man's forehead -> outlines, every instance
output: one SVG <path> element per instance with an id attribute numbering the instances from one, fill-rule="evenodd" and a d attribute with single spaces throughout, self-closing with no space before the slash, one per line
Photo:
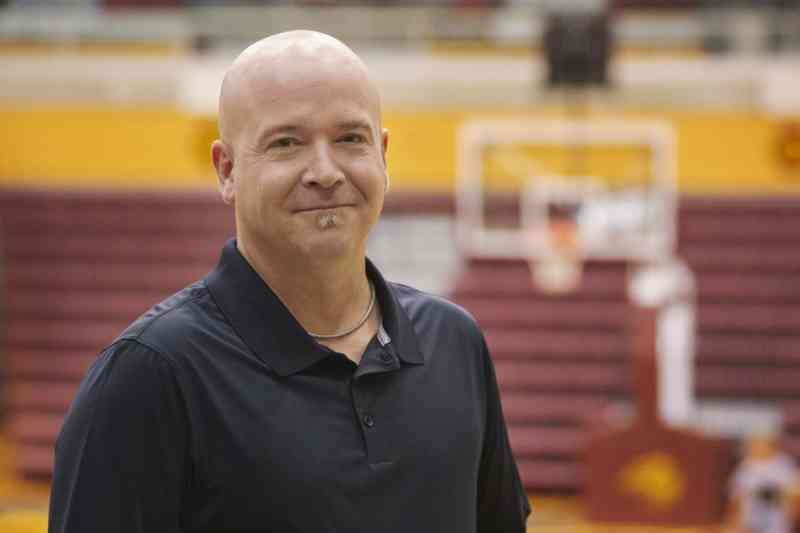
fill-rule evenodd
<path id="1" fill-rule="evenodd" d="M 338 61 L 317 56 L 301 56 L 296 55 L 272 58 L 253 66 L 241 80 L 241 89 L 252 92 L 259 100 L 273 96 L 278 98 L 283 91 L 307 92 L 323 87 L 333 91 L 343 93 L 348 92 L 357 97 L 372 95 L 372 86 L 364 71 L 345 61 Z"/>
<path id="2" fill-rule="evenodd" d="M 353 121 L 372 122 L 377 126 L 380 120 L 380 112 L 376 96 L 368 82 L 364 78 L 349 76 L 337 69 L 315 68 L 311 65 L 307 69 L 295 64 L 280 73 L 272 72 L 254 75 L 244 86 L 242 97 L 239 102 L 240 108 L 246 115 L 260 122 L 265 121 L 270 123 L 283 122 L 304 123 L 313 115 L 320 119 L 326 117 L 335 122 Z"/>
<path id="3" fill-rule="evenodd" d="M 270 48 L 262 52 L 249 54 L 245 61 L 235 63 L 227 75 L 223 89 L 232 93 L 238 98 L 246 97 L 247 93 L 261 94 L 292 85 L 296 87 L 318 83 L 334 83 L 341 79 L 354 78 L 358 73 L 351 63 L 335 53 L 312 53 L 306 48 L 293 46 L 278 50 Z"/>
<path id="4" fill-rule="evenodd" d="M 221 126 L 226 122 L 239 123 L 240 114 L 247 114 L 264 104 L 284 99 L 301 98 L 305 94 L 312 94 L 314 89 L 323 87 L 364 102 L 379 124 L 380 106 L 376 89 L 369 77 L 365 65 L 346 45 L 327 35 L 302 31 L 276 35 L 258 42 L 247 48 L 233 63 L 226 76 L 220 101 Z"/>

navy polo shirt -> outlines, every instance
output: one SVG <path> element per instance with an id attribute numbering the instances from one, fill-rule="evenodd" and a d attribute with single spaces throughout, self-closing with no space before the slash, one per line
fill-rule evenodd
<path id="1" fill-rule="evenodd" d="M 524 533 L 529 507 L 508 442 L 493 367 L 482 335 L 471 316 L 454 304 L 403 285 L 386 282 L 371 263 L 366 264 L 382 311 L 383 325 L 358 364 L 314 341 L 239 253 L 233 240 L 226 244 L 219 264 L 208 276 L 150 309 L 103 351 L 88 372 L 67 415 L 57 443 L 49 525 L 51 533 L 232 533 L 236 532 L 315 533 Z"/>

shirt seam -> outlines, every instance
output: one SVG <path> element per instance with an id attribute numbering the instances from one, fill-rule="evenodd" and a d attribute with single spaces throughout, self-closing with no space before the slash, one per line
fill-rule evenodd
<path id="1" fill-rule="evenodd" d="M 175 384 L 178 388 L 178 393 L 186 415 L 186 422 L 188 429 L 189 458 L 192 459 L 192 463 L 195 467 L 205 464 L 194 444 L 194 437 L 195 433 L 189 411 L 189 407 L 177 376 L 181 373 L 177 363 L 169 356 L 161 350 L 144 341 L 136 337 L 122 337 L 110 345 L 105 351 L 119 344 L 128 343 L 137 344 L 149 350 L 153 353 L 170 368 L 175 380 Z M 183 303 L 187 303 L 201 297 L 199 296 Z"/>
<path id="2" fill-rule="evenodd" d="M 189 406 L 186 401 L 186 397 L 180 387 L 180 381 L 177 376 L 181 374 L 180 369 L 176 362 L 167 353 L 141 338 L 157 321 L 174 311 L 182 308 L 187 305 L 191 304 L 204 297 L 206 293 L 211 294 L 205 285 L 202 289 L 206 292 L 188 298 L 182 302 L 152 318 L 141 330 L 134 334 L 124 334 L 117 339 L 108 346 L 102 350 L 104 352 L 119 344 L 127 342 L 137 344 L 144 347 L 159 357 L 158 358 L 169 366 L 178 386 L 178 394 L 181 399 L 186 415 L 186 422 L 189 433 L 189 457 L 193 459 L 193 463 L 195 468 L 206 463 L 200 455 L 194 443 L 194 437 L 195 433 L 189 411 Z"/>
<path id="3" fill-rule="evenodd" d="M 173 312 L 202 298 L 205 294 L 198 294 L 187 299 L 175 306 L 152 318 L 143 326 L 141 330 L 135 333 L 123 334 L 116 340 L 109 345 L 106 349 L 121 341 L 128 340 L 134 341 L 156 352 L 166 359 L 170 359 L 167 355 L 159 349 L 151 345 L 147 342 L 141 339 L 141 338 L 153 325 L 164 317 Z M 208 288 L 204 287 L 205 291 L 210 294 Z"/>

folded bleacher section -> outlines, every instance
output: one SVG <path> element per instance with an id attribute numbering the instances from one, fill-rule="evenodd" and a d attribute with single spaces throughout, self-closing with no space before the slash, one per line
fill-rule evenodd
<path id="1" fill-rule="evenodd" d="M 625 294 L 624 265 L 587 265 L 584 283 L 575 293 L 555 299 L 533 289 L 524 261 L 471 261 L 452 296 L 475 313 L 485 329 L 495 360 L 512 441 L 526 488 L 533 490 L 579 491 L 583 480 L 582 458 L 590 425 L 609 412 L 603 408 L 630 401 L 630 307 Z M 690 198 L 682 200 L 679 215 L 679 256 L 688 262 L 697 279 L 697 350 L 695 362 L 695 393 L 697 401 L 765 402 L 783 410 L 786 448 L 800 459 L 800 395 L 800 231 L 800 198 L 780 198 Z"/>
<path id="2" fill-rule="evenodd" d="M 222 243 L 234 232 L 231 211 L 211 192 L 72 192 L 0 190 L 0 245 L 2 249 L 2 357 L 5 422 L 17 453 L 18 472 L 27 476 L 48 477 L 52 468 L 52 447 L 62 419 L 80 379 L 99 351 L 133 319 L 167 294 L 203 276 L 216 262 Z M 605 405 L 628 401 L 630 391 L 630 309 L 626 293 L 625 265 L 590 263 L 585 266 L 584 284 L 573 294 L 558 298 L 534 290 L 525 261 L 470 259 L 454 285 L 453 299 L 467 307 L 483 325 L 494 358 L 511 438 L 526 488 L 536 491 L 579 491 L 583 478 L 581 460 L 589 428 Z M 731 399 L 770 402 L 784 409 L 788 448 L 800 458 L 800 357 L 800 197 L 771 199 L 692 198 L 681 201 L 679 252 L 695 272 L 698 285 L 698 336 L 696 392 L 700 400 Z"/>
<path id="3" fill-rule="evenodd" d="M 494 359 L 511 441 L 525 485 L 530 490 L 574 490 L 582 484 L 581 454 L 584 448 L 588 418 L 594 416 L 609 402 L 627 398 L 629 387 L 630 336 L 628 329 L 631 311 L 626 298 L 625 265 L 590 263 L 585 266 L 582 286 L 575 292 L 560 296 L 549 296 L 534 288 L 528 264 L 522 260 L 472 260 L 451 296 L 460 304 L 471 310 L 483 328 Z"/>
<path id="4" fill-rule="evenodd" d="M 16 447 L 18 471 L 28 476 L 48 477 L 52 469 L 52 448 L 63 416 L 84 373 L 99 352 L 137 316 L 168 295 L 204 275 L 214 266 L 224 240 L 233 234 L 233 223 L 229 208 L 208 192 L 176 192 L 120 193 L 3 191 L 0 195 L 0 243 L 2 247 L 4 330 L 3 357 L 6 425 Z"/>
<path id="5" fill-rule="evenodd" d="M 696 393 L 700 399 L 719 401 L 743 400 L 770 404 L 782 410 L 786 449 L 800 459 L 800 354 L 800 208 L 800 197 L 752 199 L 733 198 L 721 199 L 697 198 L 683 202 L 680 219 L 680 252 L 695 273 L 698 291 L 696 375 Z"/>

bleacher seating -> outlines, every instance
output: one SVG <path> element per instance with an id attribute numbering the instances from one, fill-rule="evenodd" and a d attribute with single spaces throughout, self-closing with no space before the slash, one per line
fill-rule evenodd
<path id="1" fill-rule="evenodd" d="M 208 192 L 182 192 L 122 193 L 3 191 L 0 195 L 0 240 L 3 249 L 4 301 L 6 333 L 3 352 L 6 380 L 4 391 L 7 426 L 16 446 L 18 470 L 28 476 L 49 476 L 52 469 L 52 445 L 79 382 L 100 349 L 107 345 L 131 320 L 168 295 L 208 272 L 214 266 L 224 240 L 233 234 L 233 220 L 229 208 Z"/>
<path id="2" fill-rule="evenodd" d="M 630 354 L 629 309 L 624 291 L 624 268 L 620 265 L 587 265 L 584 284 L 576 293 L 554 300 L 532 289 L 526 264 L 521 261 L 472 261 L 452 296 L 475 314 L 485 328 L 498 373 L 511 436 L 525 485 L 531 490 L 578 490 L 582 475 L 580 459 L 589 424 L 603 412 L 603 407 L 627 399 L 631 377 L 628 364 Z M 681 201 L 678 255 L 688 261 L 698 280 L 696 383 L 695 393 L 698 400 L 744 400 L 770 402 L 784 409 L 787 448 L 800 458 L 800 402 L 793 400 L 800 392 L 800 234 L 796 230 L 800 221 L 800 198 L 759 199 L 695 198 Z"/>
<path id="3" fill-rule="evenodd" d="M 59 192 L 0 190 L 0 244 L 2 251 L 4 337 L 2 346 L 6 422 L 15 444 L 19 471 L 28 476 L 48 476 L 52 470 L 52 444 L 78 383 L 100 349 L 141 312 L 166 295 L 204 275 L 215 263 L 224 240 L 234 232 L 231 211 L 211 192 Z M 626 297 L 624 264 L 587 263 L 582 288 L 567 297 L 547 296 L 534 290 L 525 261 L 472 259 L 456 283 L 453 298 L 468 308 L 482 324 L 493 355 L 512 441 L 526 487 L 533 490 L 575 491 L 582 485 L 581 457 L 589 426 L 607 404 L 627 400 L 630 390 L 630 309 Z M 788 448 L 800 458 L 800 338 L 800 198 L 750 199 L 700 198 L 681 202 L 679 253 L 695 271 L 698 284 L 698 337 L 696 393 L 702 399 L 747 399 L 773 402 L 784 409 Z M 452 210 L 452 203 L 439 199 L 388 205 L 399 213 Z"/>
<path id="4" fill-rule="evenodd" d="M 772 403 L 783 410 L 787 449 L 800 459 L 800 404 L 795 400 L 800 394 L 800 232 L 800 198 L 722 199 L 699 199 L 684 200 L 681 211 L 679 234 L 680 252 L 695 273 L 698 289 L 698 341 L 696 363 L 696 393 L 700 399 L 715 400 L 745 399 Z"/>
<path id="5" fill-rule="evenodd" d="M 525 486 L 531 490 L 573 490 L 581 485 L 583 477 L 581 461 L 589 418 L 595 416 L 610 402 L 626 399 L 630 388 L 630 337 L 629 333 L 630 307 L 627 301 L 625 281 L 625 265 L 620 263 L 587 263 L 582 285 L 577 291 L 561 296 L 549 296 L 534 288 L 527 262 L 520 260 L 481 260 L 473 259 L 451 294 L 455 301 L 469 309 L 483 327 L 495 364 L 511 441 Z"/>

